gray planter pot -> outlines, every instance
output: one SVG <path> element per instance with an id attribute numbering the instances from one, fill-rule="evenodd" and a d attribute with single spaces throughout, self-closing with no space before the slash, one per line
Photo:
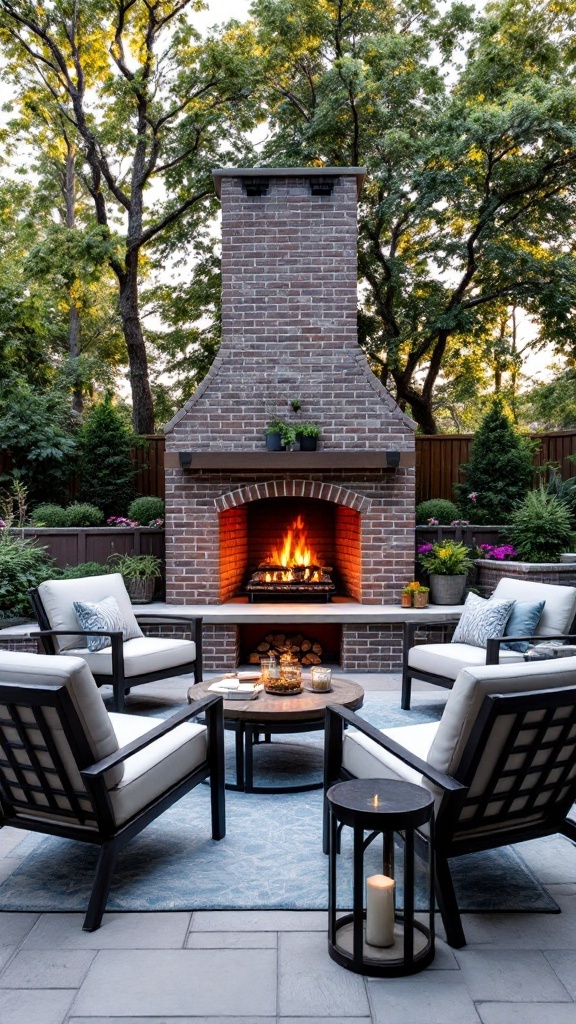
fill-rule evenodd
<path id="1" fill-rule="evenodd" d="M 143 604 L 150 603 L 153 598 L 156 582 L 155 578 L 147 578 L 145 579 L 125 579 L 126 587 L 132 604 Z"/>
<path id="2" fill-rule="evenodd" d="M 467 579 L 467 575 L 452 575 L 430 574 L 431 601 L 433 604 L 446 605 L 457 605 L 462 603 L 465 588 Z"/>

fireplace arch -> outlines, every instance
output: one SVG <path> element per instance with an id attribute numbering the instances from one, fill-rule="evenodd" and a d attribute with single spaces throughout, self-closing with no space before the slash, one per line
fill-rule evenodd
<path id="1" fill-rule="evenodd" d="M 246 594 L 246 584 L 258 567 L 282 541 L 297 519 L 304 523 L 308 544 L 319 564 L 332 567 L 336 587 L 335 596 L 362 601 L 362 511 L 370 507 L 370 499 L 351 490 L 331 484 L 280 480 L 238 489 L 221 496 L 216 502 L 219 512 L 220 566 L 220 598 L 223 602 Z"/>

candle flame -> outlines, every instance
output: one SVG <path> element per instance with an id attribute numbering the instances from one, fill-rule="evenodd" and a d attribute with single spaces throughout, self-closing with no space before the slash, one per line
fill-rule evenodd
<path id="1" fill-rule="evenodd" d="M 379 805 L 379 799 L 378 794 L 375 794 L 373 798 L 372 804 L 374 807 L 378 807 Z"/>

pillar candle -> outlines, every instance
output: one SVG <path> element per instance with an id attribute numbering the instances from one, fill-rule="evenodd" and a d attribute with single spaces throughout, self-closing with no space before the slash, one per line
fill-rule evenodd
<path id="1" fill-rule="evenodd" d="M 394 944 L 394 880 L 388 876 L 377 874 L 367 878 L 366 883 L 367 888 L 366 909 L 366 942 L 370 945 L 381 947 L 387 947 Z"/>

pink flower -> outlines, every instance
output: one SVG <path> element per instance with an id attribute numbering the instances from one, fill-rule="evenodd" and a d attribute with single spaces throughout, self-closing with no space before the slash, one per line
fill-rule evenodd
<path id="1" fill-rule="evenodd" d="M 477 500 L 477 492 L 473 491 L 468 496 L 469 500 L 473 502 L 474 504 Z"/>
<path id="2" fill-rule="evenodd" d="M 428 519 L 428 521 L 427 525 L 431 526 L 435 526 L 439 525 L 439 521 L 435 518 L 434 519 L 433 517 Z"/>
<path id="3" fill-rule="evenodd" d="M 4 520 L 0 519 L 0 529 L 5 529 L 6 527 L 6 523 Z"/>
<path id="4" fill-rule="evenodd" d="M 467 520 L 461 519 L 457 519 L 452 521 L 450 525 L 455 526 L 464 526 L 469 525 L 469 521 Z"/>
<path id="5" fill-rule="evenodd" d="M 114 527 L 132 528 L 140 525 L 134 521 L 129 519 L 125 517 L 109 517 L 107 520 L 107 525 Z"/>

